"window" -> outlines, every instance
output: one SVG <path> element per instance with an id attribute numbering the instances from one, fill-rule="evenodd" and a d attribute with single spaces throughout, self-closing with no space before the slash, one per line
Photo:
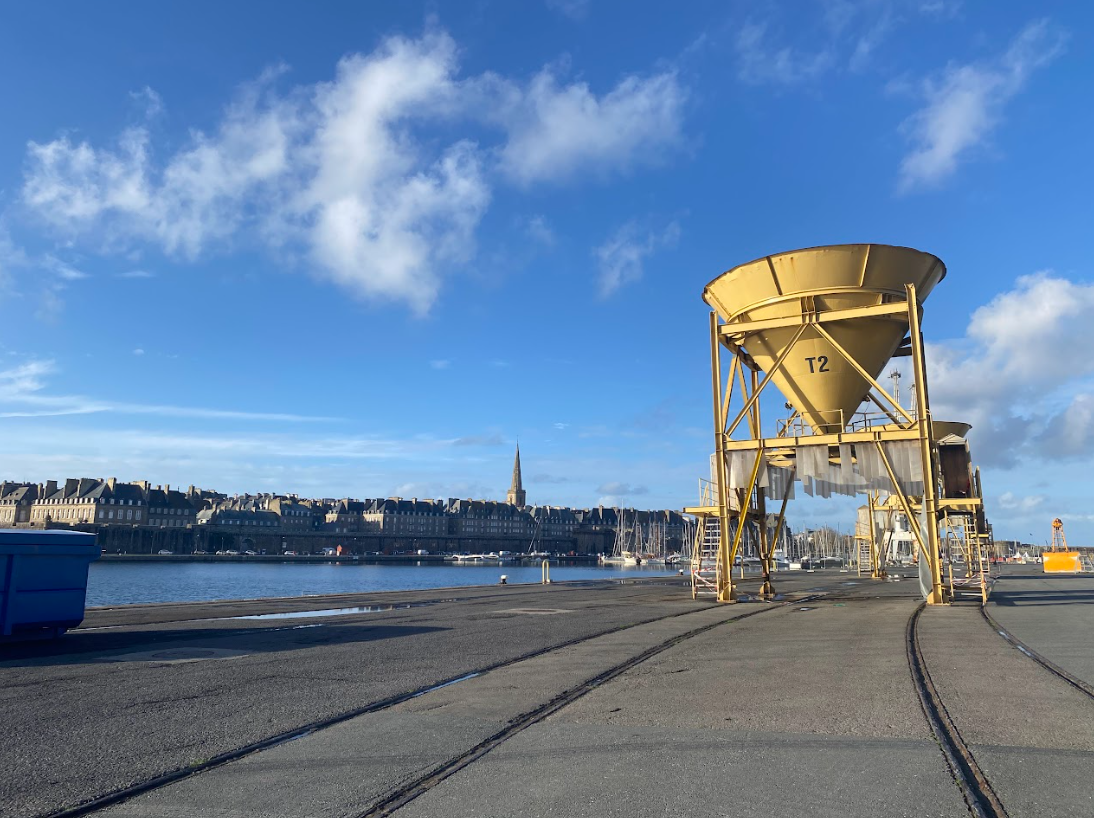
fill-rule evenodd
<path id="1" fill-rule="evenodd" d="M 114 519 L 114 511 L 112 510 L 111 509 L 108 513 L 108 518 L 110 519 Z"/>
<path id="2" fill-rule="evenodd" d="M 126 518 L 127 520 L 131 520 L 133 516 L 133 512 L 132 509 L 128 509 L 126 514 Z"/>

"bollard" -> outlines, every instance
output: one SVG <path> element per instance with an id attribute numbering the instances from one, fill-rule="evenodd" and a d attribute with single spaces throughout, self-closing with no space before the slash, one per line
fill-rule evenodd
<path id="1" fill-rule="evenodd" d="M 499 584 L 502 585 L 506 585 L 507 583 L 507 575 L 501 575 Z"/>
<path id="2" fill-rule="evenodd" d="M 549 564 L 548 560 L 543 560 L 541 565 L 542 573 L 542 584 L 551 584 L 549 568 Z"/>

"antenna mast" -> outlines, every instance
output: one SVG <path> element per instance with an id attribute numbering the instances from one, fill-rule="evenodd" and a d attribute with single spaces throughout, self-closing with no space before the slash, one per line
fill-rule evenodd
<path id="1" fill-rule="evenodd" d="M 900 405 L 900 394 L 899 381 L 902 376 L 899 370 L 895 367 L 889 372 L 889 377 L 893 384 L 893 391 L 892 395 L 894 400 L 897 405 Z"/>

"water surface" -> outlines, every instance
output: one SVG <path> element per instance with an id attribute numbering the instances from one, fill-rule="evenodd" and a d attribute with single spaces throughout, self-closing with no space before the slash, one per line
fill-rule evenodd
<path id="1" fill-rule="evenodd" d="M 87 603 L 88 607 L 127 604 L 286 597 L 363 592 L 393 591 L 497 584 L 502 573 L 507 575 L 509 584 L 541 582 L 541 568 L 537 565 L 461 565 L 450 563 L 375 564 L 335 563 L 326 564 L 170 562 L 100 562 L 91 564 L 88 584 Z M 551 564 L 550 569 L 554 581 L 674 575 L 678 570 L 664 567 L 635 567 Z"/>

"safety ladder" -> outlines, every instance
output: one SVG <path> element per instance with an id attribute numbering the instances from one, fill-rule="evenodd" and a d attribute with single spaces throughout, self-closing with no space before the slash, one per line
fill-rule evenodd
<path id="1" fill-rule="evenodd" d="M 696 539 L 692 552 L 691 575 L 693 599 L 698 597 L 711 595 L 716 597 L 718 592 L 717 581 L 717 565 L 720 540 L 720 517 L 713 515 L 708 515 L 700 518 L 700 524 L 696 529 Z"/>
<path id="2" fill-rule="evenodd" d="M 857 535 L 855 538 L 856 542 L 857 568 L 858 576 L 871 576 L 873 572 L 873 561 L 870 542 L 868 536 Z"/>

